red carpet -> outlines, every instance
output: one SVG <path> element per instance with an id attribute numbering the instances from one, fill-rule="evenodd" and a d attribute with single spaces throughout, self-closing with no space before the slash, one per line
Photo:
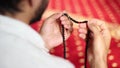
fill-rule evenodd
<path id="1" fill-rule="evenodd" d="M 77 20 L 83 20 L 91 18 L 96 18 L 105 21 L 107 23 L 112 35 L 112 40 L 109 52 L 108 59 L 108 67 L 111 68 L 120 68 L 120 37 L 120 0 L 50 0 L 49 5 L 44 15 L 43 14 L 43 19 L 47 17 L 52 14 L 52 13 L 61 11 L 66 10 L 70 16 L 71 16 Z M 71 61 L 76 67 L 77 68 L 84 68 L 84 55 L 85 45 L 84 41 L 79 38 L 78 35 L 77 26 L 78 25 L 74 24 L 74 30 L 71 36 L 67 41 L 67 59 Z M 61 44 L 60 46 L 55 48 L 50 51 L 51 54 L 58 56 L 63 57 L 63 48 Z M 42 23 L 38 22 L 37 23 L 32 25 L 32 26 L 35 30 L 39 31 L 39 28 L 41 24 Z"/>

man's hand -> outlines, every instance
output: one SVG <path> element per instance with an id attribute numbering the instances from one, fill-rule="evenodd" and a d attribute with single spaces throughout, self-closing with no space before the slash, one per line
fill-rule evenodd
<path id="1" fill-rule="evenodd" d="M 65 39 L 68 39 L 72 31 L 72 24 L 73 26 L 72 22 L 70 22 L 68 18 L 65 16 L 63 16 L 63 13 L 56 13 L 52 15 L 45 20 L 40 30 L 40 34 L 45 42 L 46 44 L 46 48 L 50 49 L 55 47 L 62 43 L 62 38 L 61 29 L 61 25 L 64 25 L 65 31 Z"/>
<path id="2" fill-rule="evenodd" d="M 90 35 L 90 39 L 88 45 L 89 43 L 88 49 L 88 53 L 87 51 L 88 56 L 88 60 L 90 64 L 91 68 L 107 68 L 107 58 L 108 50 L 110 45 L 111 37 L 110 33 L 105 23 L 105 22 L 95 19 L 89 21 L 87 22 L 89 23 L 85 24 L 86 23 L 80 24 L 80 28 L 79 29 L 80 35 L 79 36 L 84 39 L 86 38 L 87 30 L 89 27 L 90 32 L 91 31 Z M 88 28 L 86 27 L 88 26 Z"/>

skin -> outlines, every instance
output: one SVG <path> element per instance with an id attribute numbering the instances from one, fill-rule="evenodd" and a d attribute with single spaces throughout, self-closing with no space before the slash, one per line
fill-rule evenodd
<path id="1" fill-rule="evenodd" d="M 87 51 L 88 55 L 88 61 L 90 65 L 91 68 L 107 68 L 107 58 L 108 50 L 110 46 L 111 37 L 110 32 L 107 27 L 105 23 L 105 22 L 95 19 L 91 19 L 93 20 L 89 20 L 87 24 L 79 24 L 79 32 L 80 32 L 79 36 L 84 39 L 86 38 L 87 31 L 88 27 L 91 32 L 90 35 L 90 39 L 88 49 L 88 53 Z"/>
<path id="2" fill-rule="evenodd" d="M 61 27 L 59 26 L 64 25 L 65 31 L 65 39 L 68 39 L 72 31 L 72 22 L 70 22 L 66 16 L 62 16 L 64 12 L 60 13 L 56 13 L 52 15 L 45 20 L 43 25 L 40 31 L 40 34 L 43 38 L 47 46 L 45 46 L 49 49 L 53 48 L 57 46 L 62 43 L 62 40 Z"/>
<path id="3" fill-rule="evenodd" d="M 84 39 L 86 38 L 87 29 L 89 28 L 91 31 L 91 40 L 89 42 L 90 46 L 89 44 L 88 53 L 88 60 L 90 64 L 91 68 L 107 68 L 107 63 L 106 59 L 108 50 L 109 48 L 111 36 L 109 31 L 104 22 L 97 20 L 91 20 L 86 24 L 79 24 L 79 27 L 80 37 Z M 42 37 L 44 41 L 46 44 L 46 46 L 45 47 L 49 49 L 53 48 L 57 46 L 62 43 L 61 28 L 61 27 L 59 26 L 64 25 L 65 29 L 65 35 L 66 39 L 68 39 L 71 33 L 73 28 L 72 27 L 73 24 L 72 23 L 67 17 L 63 16 L 62 16 L 64 12 L 60 12 L 62 13 L 56 13 L 47 18 L 44 22 L 39 32 L 39 33 Z M 6 14 L 4 15 L 9 16 L 16 19 L 24 22 L 24 23 L 29 25 L 32 19 L 34 19 L 36 15 L 36 12 L 39 8 L 42 0 L 23 0 L 20 5 L 20 8 L 22 5 L 22 12 L 19 12 L 13 15 L 7 12 L 6 13 Z M 88 28 L 86 27 L 87 25 L 88 27 Z"/>

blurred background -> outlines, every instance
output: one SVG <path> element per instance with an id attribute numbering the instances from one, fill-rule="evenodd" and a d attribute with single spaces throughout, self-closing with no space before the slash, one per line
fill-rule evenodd
<path id="1" fill-rule="evenodd" d="M 39 31 L 41 26 L 44 19 L 48 17 L 54 13 L 59 12 L 61 12 L 65 10 L 71 17 L 79 21 L 81 21 L 94 18 L 97 19 L 104 21 L 105 21 L 108 26 L 108 27 L 110 30 L 112 37 L 111 45 L 109 50 L 107 59 L 108 61 L 108 68 L 120 68 L 120 36 L 120 0 L 49 0 L 49 4 L 47 8 L 47 9 L 43 15 L 42 20 L 39 21 L 34 24 L 30 25 L 37 31 Z M 84 68 L 84 58 L 85 46 L 85 42 L 81 39 L 79 38 L 78 33 L 79 35 L 77 28 L 78 30 L 78 25 L 76 24 L 74 24 L 74 29 L 72 34 L 68 40 L 66 41 L 67 47 L 67 60 L 70 60 L 76 67 L 77 68 Z M 63 48 L 62 43 L 61 45 L 51 50 L 50 51 L 51 55 L 52 54 L 63 58 Z"/>

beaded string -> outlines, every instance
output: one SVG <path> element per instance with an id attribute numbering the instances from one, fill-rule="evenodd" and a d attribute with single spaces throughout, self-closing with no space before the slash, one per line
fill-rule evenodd
<path id="1" fill-rule="evenodd" d="M 65 33 L 64 29 L 64 25 L 62 25 L 62 33 L 63 45 L 63 52 L 64 56 L 63 54 L 64 59 L 66 59 L 66 44 L 65 39 L 65 35 L 64 31 Z"/>
<path id="2" fill-rule="evenodd" d="M 88 46 L 89 38 L 90 30 L 88 30 L 87 33 L 86 38 L 86 42 L 85 55 L 85 68 L 87 68 L 87 54 Z M 65 60 L 66 58 L 66 46 L 65 39 L 64 26 L 62 24 L 62 32 L 63 44 L 64 51 L 63 52 Z M 70 17 L 67 13 L 62 14 L 67 17 L 69 17 L 67 18 L 75 23 L 87 23 L 89 21 L 85 21 L 79 22 Z"/>

